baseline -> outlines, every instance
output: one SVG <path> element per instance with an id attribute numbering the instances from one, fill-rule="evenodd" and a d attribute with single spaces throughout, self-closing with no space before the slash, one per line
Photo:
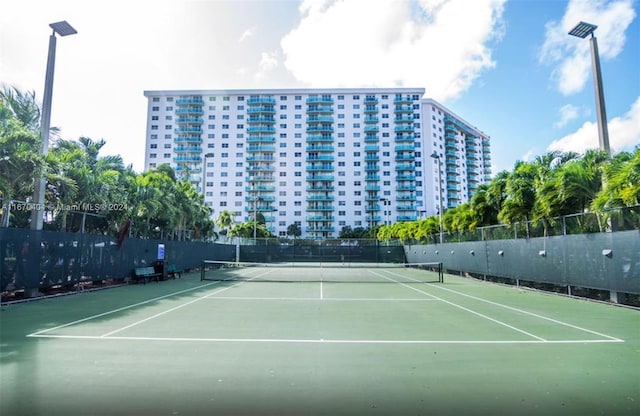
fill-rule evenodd
<path id="1" fill-rule="evenodd" d="M 94 340 L 107 341 L 137 341 L 160 342 L 196 342 L 219 343 L 288 343 L 311 344 L 355 344 L 410 345 L 449 344 L 472 345 L 501 344 L 507 345 L 534 344 L 595 344 L 624 342 L 620 341 L 605 339 L 589 340 L 548 340 L 544 341 L 536 340 L 385 340 L 357 339 L 296 339 L 276 338 L 272 339 L 266 338 L 200 338 L 178 337 L 148 337 L 114 336 L 107 337 L 99 336 L 63 335 L 42 334 L 35 336 L 41 338 Z"/>

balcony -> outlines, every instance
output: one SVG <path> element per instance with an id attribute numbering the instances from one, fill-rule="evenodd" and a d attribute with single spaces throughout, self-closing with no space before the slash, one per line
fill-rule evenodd
<path id="1" fill-rule="evenodd" d="M 365 221 L 370 222 L 379 222 L 381 221 L 381 217 L 378 215 L 368 215 L 365 217 Z"/>
<path id="2" fill-rule="evenodd" d="M 275 162 L 275 158 L 271 155 L 265 154 L 259 154 L 255 155 L 249 156 L 244 159 L 248 162 Z"/>
<path id="3" fill-rule="evenodd" d="M 380 176 L 375 174 L 367 174 L 365 177 L 365 181 L 370 181 L 368 182 L 375 181 L 380 181 Z"/>
<path id="4" fill-rule="evenodd" d="M 378 145 L 365 145 L 364 150 L 365 152 L 370 153 L 375 152 L 379 152 L 380 149 Z"/>
<path id="5" fill-rule="evenodd" d="M 413 164 L 397 164 L 395 168 L 396 171 L 415 171 L 415 165 Z"/>
<path id="6" fill-rule="evenodd" d="M 414 129 L 414 128 L 413 124 L 409 125 L 399 125 L 394 128 L 394 132 L 399 133 L 413 133 Z"/>
<path id="7" fill-rule="evenodd" d="M 323 135 L 316 135 L 318 134 L 314 135 L 307 136 L 306 141 L 308 143 L 312 143 L 333 142 L 335 138 L 331 135 L 321 134 Z"/>
<path id="8" fill-rule="evenodd" d="M 250 183 L 257 182 L 271 182 L 275 181 L 275 177 L 270 175 L 252 175 L 254 176 L 249 176 L 245 178 L 245 181 Z"/>
<path id="9" fill-rule="evenodd" d="M 330 185 L 326 185 L 322 184 L 324 185 L 308 186 L 306 189 L 307 192 L 330 192 L 334 191 L 334 186 Z"/>
<path id="10" fill-rule="evenodd" d="M 413 120 L 413 116 L 401 115 L 403 116 L 397 116 L 394 120 L 395 123 L 413 123 L 414 119 Z"/>
<path id="11" fill-rule="evenodd" d="M 414 185 L 399 185 L 396 187 L 396 191 L 402 192 L 403 191 L 414 191 L 416 190 L 416 186 Z"/>
<path id="12" fill-rule="evenodd" d="M 334 109 L 330 106 L 322 105 L 314 105 L 309 107 L 306 109 L 307 114 L 332 114 Z"/>
<path id="13" fill-rule="evenodd" d="M 309 212 L 325 212 L 334 211 L 335 207 L 331 205 L 317 204 L 310 204 L 307 208 L 308 213 Z"/>
<path id="14" fill-rule="evenodd" d="M 381 210 L 381 209 L 380 205 L 374 204 L 376 205 L 369 205 L 365 206 L 365 212 L 377 212 Z"/>
<path id="15" fill-rule="evenodd" d="M 249 124 L 264 123 L 274 124 L 275 122 L 275 118 L 273 117 L 260 116 L 256 117 L 257 116 L 252 116 L 247 119 L 247 123 Z"/>
<path id="16" fill-rule="evenodd" d="M 367 114 L 379 113 L 378 112 L 378 107 L 375 105 L 366 105 L 364 109 L 364 113 Z"/>
<path id="17" fill-rule="evenodd" d="M 394 111 L 396 114 L 405 113 L 413 113 L 413 107 L 410 105 L 396 105 Z"/>
<path id="18" fill-rule="evenodd" d="M 367 115 L 366 117 L 365 115 L 364 122 L 367 123 L 374 123 L 374 124 L 379 122 L 379 118 L 377 116 L 373 116 Z"/>
<path id="19" fill-rule="evenodd" d="M 400 153 L 395 155 L 395 160 L 398 161 L 414 161 L 415 159 L 415 155 L 413 154 L 404 154 Z"/>
<path id="20" fill-rule="evenodd" d="M 177 115 L 200 115 L 204 114 L 204 112 L 202 108 L 198 107 L 186 107 L 184 108 L 180 108 L 175 111 Z"/>
<path id="21" fill-rule="evenodd" d="M 415 181 L 416 178 L 415 175 L 409 174 L 399 174 L 395 176 L 396 181 Z"/>
<path id="22" fill-rule="evenodd" d="M 202 143 L 202 140 L 200 136 L 181 135 L 179 136 L 174 138 L 174 143 Z"/>
<path id="23" fill-rule="evenodd" d="M 257 202 L 255 201 L 262 202 L 275 202 L 275 196 L 265 195 L 253 195 L 249 196 L 245 196 L 245 201 L 248 202 Z"/>
<path id="24" fill-rule="evenodd" d="M 405 195 L 399 194 L 401 195 L 396 195 L 396 201 L 416 201 L 416 196 L 411 194 L 412 195 Z"/>
<path id="25" fill-rule="evenodd" d="M 276 104 L 276 101 L 274 97 L 264 96 L 266 97 L 251 97 L 246 101 L 249 106 L 264 105 L 269 105 L 271 106 Z"/>
<path id="26" fill-rule="evenodd" d="M 310 165 L 306 166 L 306 171 L 309 172 L 333 172 L 335 169 L 333 165 L 328 165 L 318 164 L 316 165 Z"/>
<path id="27" fill-rule="evenodd" d="M 321 155 L 310 155 L 306 158 L 306 162 L 308 163 L 319 162 L 333 162 L 334 160 L 334 156 L 330 155 L 325 155 L 319 154 Z"/>
<path id="28" fill-rule="evenodd" d="M 323 182 L 327 182 L 334 181 L 334 176 L 332 175 L 309 175 L 306 177 L 306 181 L 310 182 L 314 182 L 318 181 Z"/>
<path id="29" fill-rule="evenodd" d="M 366 163 L 367 162 L 376 162 L 380 160 L 380 158 L 378 154 L 374 153 L 370 153 L 366 154 L 364 159 Z"/>
<path id="30" fill-rule="evenodd" d="M 413 143 L 414 142 L 414 138 L 412 134 L 397 134 L 395 137 L 395 142 L 399 142 L 400 143 L 405 142 L 409 142 Z"/>
<path id="31" fill-rule="evenodd" d="M 335 217 L 331 216 L 315 215 L 313 216 L 308 216 L 304 219 L 309 222 L 333 222 Z"/>
<path id="32" fill-rule="evenodd" d="M 365 165 L 365 171 L 368 172 L 376 172 L 380 170 L 380 167 L 376 164 L 369 164 Z"/>
<path id="33" fill-rule="evenodd" d="M 397 152 L 414 152 L 415 150 L 415 148 L 413 144 L 409 145 L 405 144 L 401 145 L 396 145 L 394 149 Z"/>
<path id="34" fill-rule="evenodd" d="M 376 133 L 379 131 L 379 127 L 376 125 L 365 125 L 364 130 L 365 133 Z"/>
<path id="35" fill-rule="evenodd" d="M 177 106 L 188 105 L 204 105 L 204 101 L 202 97 L 181 97 L 183 98 L 178 98 L 175 102 Z"/>
<path id="36" fill-rule="evenodd" d="M 196 124 L 198 125 L 203 124 L 203 118 L 199 117 L 177 117 L 175 121 L 177 125 L 184 124 Z"/>
<path id="37" fill-rule="evenodd" d="M 310 124 L 317 123 L 328 123 L 333 124 L 334 120 L 332 116 L 311 116 L 307 117 L 306 122 Z"/>
<path id="38" fill-rule="evenodd" d="M 317 133 L 333 133 L 334 130 L 332 125 L 325 125 L 319 124 L 321 125 L 308 125 L 306 129 L 306 132 L 310 134 Z"/>
<path id="39" fill-rule="evenodd" d="M 364 103 L 366 105 L 377 105 L 378 103 L 378 98 L 375 96 L 365 96 Z"/>
<path id="40" fill-rule="evenodd" d="M 249 115 L 258 114 L 270 115 L 275 114 L 275 110 L 273 107 L 263 106 L 260 106 L 256 107 L 250 107 L 246 110 Z"/>
<path id="41" fill-rule="evenodd" d="M 247 142 L 250 143 L 275 143 L 276 140 L 274 136 L 259 136 L 249 135 L 247 138 Z"/>
<path id="42" fill-rule="evenodd" d="M 250 134 L 253 133 L 271 134 L 275 134 L 276 130 L 273 126 L 268 126 L 264 125 L 266 126 L 252 126 L 248 127 L 246 131 Z"/>
<path id="43" fill-rule="evenodd" d="M 202 147 L 198 146 L 186 146 L 180 145 L 182 146 L 176 146 L 173 150 L 177 153 L 198 153 L 198 154 L 202 153 Z"/>
<path id="44" fill-rule="evenodd" d="M 399 211 L 411 211 L 415 212 L 416 211 L 416 207 L 415 205 L 407 204 L 400 204 L 396 206 L 396 210 Z"/>
<path id="45" fill-rule="evenodd" d="M 258 186 L 249 186 L 245 187 L 245 191 L 250 192 L 274 192 L 275 190 L 275 186 L 270 186 L 260 185 Z"/>
<path id="46" fill-rule="evenodd" d="M 334 232 L 335 230 L 335 228 L 331 226 L 316 226 L 314 227 L 310 226 L 305 228 L 306 232 Z"/>
<path id="47" fill-rule="evenodd" d="M 276 168 L 274 166 L 270 165 L 263 165 L 259 166 L 248 166 L 245 168 L 246 172 L 250 173 L 255 172 L 275 172 Z"/>
<path id="48" fill-rule="evenodd" d="M 176 163 L 199 163 L 203 162 L 201 156 L 191 155 L 193 156 L 177 156 L 172 159 Z"/>
<path id="49" fill-rule="evenodd" d="M 275 146 L 248 146 L 245 150 L 249 153 L 253 153 L 260 152 L 271 153 L 275 152 Z"/>
<path id="50" fill-rule="evenodd" d="M 306 147 L 306 151 L 309 152 L 332 152 L 334 151 L 334 147 L 329 145 L 311 145 Z"/>
<path id="51" fill-rule="evenodd" d="M 198 134 L 202 134 L 203 132 L 202 128 L 198 127 L 179 127 L 181 128 L 174 129 L 174 133 L 177 134 L 189 133 Z"/>
<path id="52" fill-rule="evenodd" d="M 335 201 L 334 200 L 334 196 L 330 195 L 310 195 L 306 197 L 306 201 L 311 202 Z"/>
<path id="53" fill-rule="evenodd" d="M 317 96 L 313 97 L 308 97 L 306 100 L 306 104 L 309 105 L 315 105 L 319 104 L 326 105 L 333 105 L 334 101 L 333 100 L 330 96 Z"/>
<path id="54" fill-rule="evenodd" d="M 394 99 L 394 104 L 398 105 L 405 104 L 412 104 L 413 102 L 413 100 L 411 96 L 407 95 L 396 95 Z"/>
<path id="55" fill-rule="evenodd" d="M 364 140 L 367 143 L 379 142 L 379 136 L 375 134 L 371 133 L 370 134 L 366 134 Z"/>
<path id="56" fill-rule="evenodd" d="M 381 189 L 379 185 L 366 185 L 365 187 L 365 191 L 374 192 L 380 191 L 380 189 Z"/>
<path id="57" fill-rule="evenodd" d="M 396 218 L 397 222 L 404 222 L 417 221 L 417 216 L 415 215 L 398 215 Z"/>

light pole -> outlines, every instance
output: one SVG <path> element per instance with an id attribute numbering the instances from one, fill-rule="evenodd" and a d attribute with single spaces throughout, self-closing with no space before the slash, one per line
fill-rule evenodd
<path id="1" fill-rule="evenodd" d="M 66 21 L 61 21 L 48 25 L 54 30 L 50 36 L 46 72 L 42 109 L 40 131 L 41 143 L 41 153 L 44 157 L 48 151 L 52 96 L 54 74 L 56 47 L 56 33 L 62 37 L 75 34 L 78 32 Z M 33 196 L 34 204 L 34 208 L 31 215 L 31 229 L 40 230 L 43 228 L 44 201 L 45 191 L 45 178 L 41 176 L 36 182 Z"/>
<path id="2" fill-rule="evenodd" d="M 441 171 L 441 159 L 435 150 L 430 156 L 437 161 L 438 179 L 439 205 L 439 235 L 440 243 L 443 244 L 443 198 L 442 194 Z"/>
<path id="3" fill-rule="evenodd" d="M 263 201 L 263 197 L 255 197 L 254 200 L 254 220 L 253 233 L 254 245 L 256 244 L 257 238 L 257 210 L 258 202 Z"/>
<path id="4" fill-rule="evenodd" d="M 597 118 L 598 128 L 599 146 L 600 150 L 610 154 L 608 130 L 605 103 L 603 85 L 600 64 L 597 42 L 596 37 L 592 34 L 598 26 L 582 21 L 567 34 L 584 39 L 589 35 L 591 35 L 590 41 L 592 66 L 594 84 Z"/>

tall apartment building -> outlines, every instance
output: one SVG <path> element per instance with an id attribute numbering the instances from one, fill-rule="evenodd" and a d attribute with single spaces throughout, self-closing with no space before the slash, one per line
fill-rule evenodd
<path id="1" fill-rule="evenodd" d="M 145 153 L 145 169 L 170 164 L 181 178 L 186 178 L 205 194 L 205 202 L 212 207 L 214 217 L 224 210 L 234 213 L 236 222 L 249 221 L 259 212 L 264 216 L 268 228 L 276 235 L 285 236 L 288 225 L 298 223 L 305 238 L 336 238 L 344 226 L 365 227 L 400 221 L 410 221 L 439 213 L 441 195 L 444 209 L 469 201 L 478 185 L 488 180 L 490 173 L 490 150 L 489 137 L 434 100 L 423 98 L 424 88 L 364 88 L 360 89 L 309 89 L 145 91 L 148 107 Z"/>

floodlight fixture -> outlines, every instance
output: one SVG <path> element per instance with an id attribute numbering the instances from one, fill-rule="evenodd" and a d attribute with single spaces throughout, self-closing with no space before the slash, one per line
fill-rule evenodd
<path id="1" fill-rule="evenodd" d="M 76 29 L 71 26 L 67 21 L 59 21 L 61 22 L 57 22 L 49 24 L 49 25 L 54 31 L 54 32 L 63 37 L 65 36 L 72 35 L 77 33 Z"/>
<path id="2" fill-rule="evenodd" d="M 585 39 L 590 33 L 593 37 L 593 33 L 598 26 L 591 24 L 582 21 L 572 29 L 568 34 L 574 36 Z"/>

